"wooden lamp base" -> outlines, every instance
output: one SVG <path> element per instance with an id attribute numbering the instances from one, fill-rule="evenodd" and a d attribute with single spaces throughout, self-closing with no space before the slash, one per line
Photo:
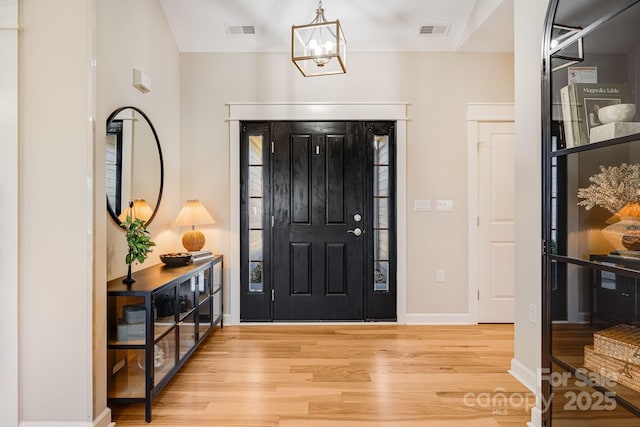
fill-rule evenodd
<path id="1" fill-rule="evenodd" d="M 205 237 L 203 233 L 197 230 L 191 230 L 184 233 L 182 237 L 182 243 L 185 249 L 190 252 L 197 251 L 201 250 L 205 243 Z"/>

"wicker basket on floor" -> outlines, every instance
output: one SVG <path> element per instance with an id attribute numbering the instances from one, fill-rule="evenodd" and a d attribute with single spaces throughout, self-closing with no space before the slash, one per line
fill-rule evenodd
<path id="1" fill-rule="evenodd" d="M 602 375 L 620 384 L 628 387 L 636 391 L 640 392 L 640 366 L 598 353 L 594 350 L 593 346 L 585 346 L 584 355 L 584 367 L 592 371 Z"/>
<path id="2" fill-rule="evenodd" d="M 620 324 L 604 330 L 602 330 L 594 333 L 594 350 L 598 353 L 618 359 L 627 362 L 640 365 L 640 328 L 624 324 Z"/>

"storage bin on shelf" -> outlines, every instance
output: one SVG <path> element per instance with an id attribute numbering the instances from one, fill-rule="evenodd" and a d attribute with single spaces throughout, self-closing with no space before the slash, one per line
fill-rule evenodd
<path id="1" fill-rule="evenodd" d="M 594 333 L 594 351 L 600 354 L 614 358 L 622 361 L 640 365 L 640 328 L 630 325 L 624 324 L 620 324 Z"/>
<path id="2" fill-rule="evenodd" d="M 584 355 L 584 367 L 620 384 L 640 392 L 640 366 L 632 363 L 630 363 L 596 352 L 593 346 L 585 346 Z"/>

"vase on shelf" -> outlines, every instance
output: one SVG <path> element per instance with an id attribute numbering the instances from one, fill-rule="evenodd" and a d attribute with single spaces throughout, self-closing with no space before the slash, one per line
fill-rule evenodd
<path id="1" fill-rule="evenodd" d="M 136 281 L 136 280 L 132 275 L 132 269 L 131 264 L 128 264 L 128 269 L 127 276 L 124 280 L 123 278 L 123 283 L 130 285 Z"/>

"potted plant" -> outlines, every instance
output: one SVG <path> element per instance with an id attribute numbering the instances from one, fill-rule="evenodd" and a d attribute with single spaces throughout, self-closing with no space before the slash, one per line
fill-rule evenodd
<path id="1" fill-rule="evenodd" d="M 148 253 L 152 251 L 151 247 L 157 245 L 151 239 L 144 220 L 140 218 L 136 218 L 128 213 L 125 219 L 120 225 L 125 231 L 125 236 L 128 247 L 128 252 L 126 256 L 126 262 L 128 265 L 128 270 L 127 277 L 122 281 L 128 285 L 132 284 L 135 280 L 132 275 L 131 264 L 135 261 L 142 263 L 146 260 Z M 130 204 L 129 212 L 133 211 L 133 203 Z"/>

